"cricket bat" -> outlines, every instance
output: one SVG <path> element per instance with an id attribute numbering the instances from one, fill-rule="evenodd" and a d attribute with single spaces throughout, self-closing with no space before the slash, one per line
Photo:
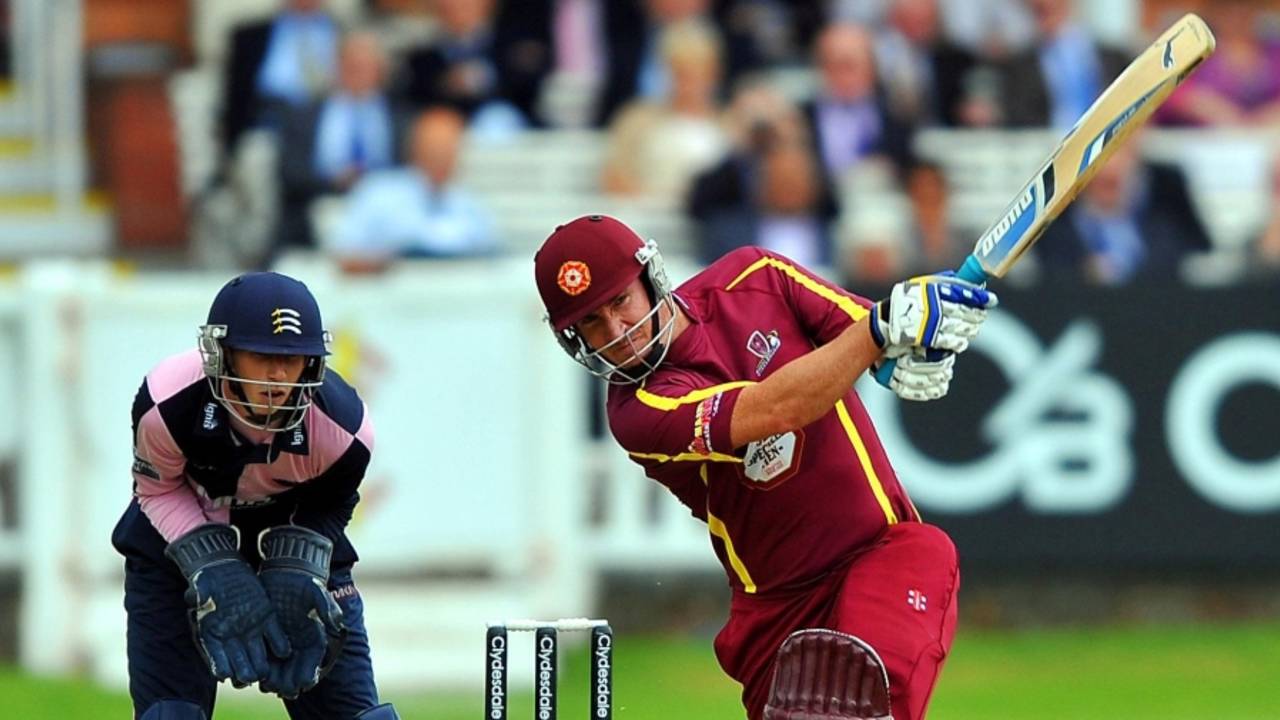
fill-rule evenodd
<path id="1" fill-rule="evenodd" d="M 1215 38 L 1205 22 L 1196 14 L 1187 14 L 1162 34 L 1152 45 L 1137 56 L 1080 118 L 992 226 L 980 236 L 973 251 L 956 272 L 960 278 L 979 284 L 1004 276 L 1086 186 L 1109 157 L 1129 138 L 1215 48 Z M 895 366 L 891 360 L 883 364 L 876 376 L 886 384 Z"/>

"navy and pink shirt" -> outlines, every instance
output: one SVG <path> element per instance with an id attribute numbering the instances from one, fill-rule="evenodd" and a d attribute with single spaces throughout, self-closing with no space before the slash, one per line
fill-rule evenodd
<path id="1" fill-rule="evenodd" d="M 163 360 L 146 376 L 135 398 L 133 409 L 134 447 L 134 501 L 117 529 L 118 544 L 134 547 L 163 547 L 157 542 L 129 542 L 129 534 L 157 532 L 167 544 L 198 526 L 211 522 L 231 524 L 241 529 L 241 554 L 256 559 L 256 534 L 267 527 L 290 523 L 308 527 L 329 537 L 335 543 L 333 567 L 354 563 L 356 555 L 345 535 L 371 455 L 374 432 L 366 407 L 354 389 L 330 368 L 298 428 L 280 432 L 259 431 L 240 422 L 214 397 L 198 350 L 192 350 Z"/>
<path id="2" fill-rule="evenodd" d="M 786 258 L 754 247 L 729 253 L 677 289 L 676 295 L 692 322 L 673 343 L 662 365 L 640 385 L 611 385 L 607 405 L 611 432 L 631 457 L 708 525 L 714 548 L 734 589 L 751 594 L 807 586 L 872 542 L 887 526 L 920 518 L 890 464 L 865 409 L 852 387 L 819 419 L 802 428 L 740 447 L 730 446 L 730 419 L 742 388 L 762 381 L 791 361 L 828 342 L 868 313 L 870 302 L 827 283 Z"/>

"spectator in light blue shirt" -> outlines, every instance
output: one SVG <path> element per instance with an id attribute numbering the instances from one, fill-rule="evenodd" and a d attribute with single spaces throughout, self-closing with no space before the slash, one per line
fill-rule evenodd
<path id="1" fill-rule="evenodd" d="M 414 121 L 409 138 L 409 166 L 370 173 L 356 185 L 335 226 L 329 249 L 350 268 L 371 269 L 398 257 L 453 257 L 489 254 L 496 249 L 490 213 L 470 194 L 454 183 L 454 172 L 465 129 L 465 118 L 457 110 L 434 106 L 425 111 Z"/>
<path id="2" fill-rule="evenodd" d="M 263 97 L 281 100 L 297 105 L 312 99 L 325 90 L 333 80 L 337 64 L 339 31 L 333 19 L 319 8 L 323 3 L 304 1 L 294 2 L 275 18 L 264 58 L 256 79 L 257 92 Z"/>
<path id="3" fill-rule="evenodd" d="M 337 22 L 325 9 L 323 0 L 280 0 L 281 10 L 272 16 L 237 26 L 228 43 L 227 61 L 222 78 L 221 140 L 227 158 L 235 155 L 241 136 L 247 131 L 257 128 L 276 131 L 289 111 L 319 97 L 332 86 L 338 62 L 339 29 Z"/>
<path id="4" fill-rule="evenodd" d="M 356 31 L 345 36 L 342 43 L 338 85 L 319 101 L 305 105 L 289 113 L 282 130 L 280 163 L 282 196 L 279 245 L 308 247 L 314 244 L 309 221 L 309 206 L 319 196 L 345 193 L 367 172 L 393 166 L 398 155 L 395 141 L 400 133 L 398 117 L 384 93 L 389 64 L 378 40 L 372 33 Z"/>

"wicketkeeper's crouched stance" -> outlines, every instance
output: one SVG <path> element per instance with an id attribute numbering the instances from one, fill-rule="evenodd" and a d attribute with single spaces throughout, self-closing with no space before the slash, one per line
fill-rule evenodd
<path id="1" fill-rule="evenodd" d="M 931 400 L 947 393 L 956 355 L 965 350 L 996 300 L 993 293 L 945 274 L 905 280 L 878 304 L 849 294 L 781 256 L 751 247 L 731 252 L 675 290 L 667 279 L 657 247 L 611 217 L 589 216 L 562 225 L 545 241 L 535 260 L 536 281 L 556 338 L 573 358 L 610 383 L 607 408 L 611 432 L 635 461 L 706 523 L 733 591 L 729 620 L 714 643 L 723 670 L 743 685 L 743 702 L 751 720 L 916 720 L 922 716 L 954 636 L 959 579 L 955 549 L 943 531 L 923 522 L 896 476 L 852 384 L 862 374 L 896 358 L 898 362 L 882 381 L 903 399 Z"/>
<path id="2" fill-rule="evenodd" d="M 218 680 L 279 694 L 293 720 L 397 720 L 393 707 L 379 704 L 360 596 L 350 574 L 357 555 L 345 535 L 373 447 L 373 429 L 362 399 L 334 371 L 326 371 L 327 339 L 316 300 L 302 283 L 275 273 L 254 273 L 234 279 L 218 293 L 200 333 L 199 348 L 165 359 L 147 375 L 134 401 L 134 498 L 113 532 L 113 544 L 125 557 L 125 598 L 130 689 L 136 717 L 145 720 L 204 720 L 212 715 Z"/>

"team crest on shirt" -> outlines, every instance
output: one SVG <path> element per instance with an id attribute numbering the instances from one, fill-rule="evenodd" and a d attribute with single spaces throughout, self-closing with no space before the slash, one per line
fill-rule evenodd
<path id="1" fill-rule="evenodd" d="M 590 288 L 591 278 L 589 267 L 582 261 L 571 260 L 563 263 L 558 272 L 557 283 L 561 290 L 572 297 L 578 295 Z"/>
<path id="2" fill-rule="evenodd" d="M 803 442 L 803 432 L 798 430 L 776 435 L 748 444 L 743 459 L 743 474 L 752 489 L 772 490 L 794 475 L 798 469 Z"/>
<path id="3" fill-rule="evenodd" d="M 756 329 L 749 337 L 747 343 L 747 349 L 759 359 L 755 372 L 757 376 L 761 375 L 780 347 L 781 341 L 777 329 L 765 334 Z"/>

